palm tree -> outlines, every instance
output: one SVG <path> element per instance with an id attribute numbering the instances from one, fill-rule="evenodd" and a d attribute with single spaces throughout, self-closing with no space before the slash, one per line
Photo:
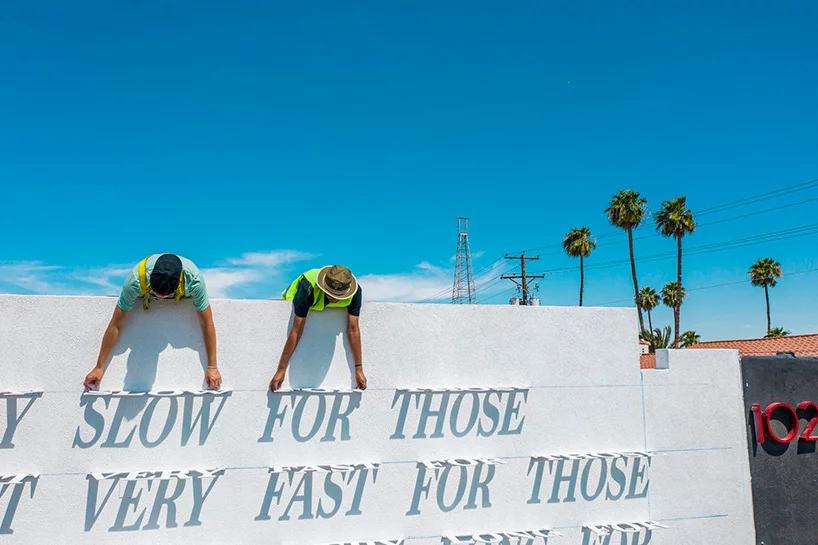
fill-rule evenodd
<path id="1" fill-rule="evenodd" d="M 790 332 L 785 330 L 783 327 L 776 327 L 769 330 L 765 338 L 775 338 L 789 336 Z"/>
<path id="2" fill-rule="evenodd" d="M 611 224 L 621 228 L 627 231 L 632 278 L 634 289 L 634 297 L 638 312 L 639 327 L 640 332 L 644 327 L 643 318 L 636 271 L 633 244 L 633 229 L 639 226 L 645 217 L 647 201 L 637 192 L 631 189 L 619 190 L 611 199 L 609 206 L 605 211 Z"/>
<path id="3" fill-rule="evenodd" d="M 673 309 L 674 309 L 675 335 L 673 346 L 677 349 L 679 346 L 679 316 L 678 309 L 680 309 L 682 302 L 685 296 L 685 289 L 679 282 L 669 282 L 662 288 L 661 293 L 662 300 L 665 305 Z"/>
<path id="4" fill-rule="evenodd" d="M 686 205 L 686 196 L 680 196 L 663 202 L 661 208 L 655 215 L 656 228 L 663 236 L 676 238 L 677 247 L 677 274 L 676 283 L 682 287 L 682 240 L 685 235 L 694 231 L 696 226 L 692 211 Z M 674 347 L 679 348 L 680 330 L 680 306 L 673 307 L 675 328 L 674 337 Z"/>
<path id="5" fill-rule="evenodd" d="M 681 337 L 681 346 L 685 348 L 692 345 L 698 344 L 700 340 L 700 335 L 693 331 L 689 330 L 682 333 Z"/>
<path id="6" fill-rule="evenodd" d="M 749 268 L 748 272 L 750 276 L 751 282 L 754 286 L 760 286 L 764 287 L 765 292 L 767 327 L 768 334 L 772 332 L 771 327 L 770 308 L 768 288 L 773 287 L 777 284 L 777 279 L 783 275 L 780 263 L 771 258 L 763 258 L 758 260 Z"/>
<path id="7" fill-rule="evenodd" d="M 657 328 L 650 331 L 644 329 L 639 337 L 646 341 L 650 344 L 650 353 L 654 353 L 656 349 L 667 348 L 670 343 L 671 330 L 670 326 L 666 326 L 662 329 Z"/>
<path id="8" fill-rule="evenodd" d="M 657 291 L 651 287 L 644 287 L 639 290 L 639 298 L 641 302 L 642 308 L 646 311 L 648 320 L 649 330 L 653 331 L 651 312 L 659 303 Z"/>
<path id="9" fill-rule="evenodd" d="M 563 247 L 568 255 L 572 257 L 579 257 L 580 267 L 580 277 L 579 306 L 583 306 L 584 276 L 584 258 L 590 256 L 592 250 L 596 248 L 596 243 L 591 237 L 591 230 L 587 227 L 584 226 L 571 229 L 565 236 L 563 240 Z"/>

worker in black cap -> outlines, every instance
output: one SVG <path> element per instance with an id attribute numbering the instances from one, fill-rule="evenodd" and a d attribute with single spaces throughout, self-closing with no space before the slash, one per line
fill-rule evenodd
<path id="1" fill-rule="evenodd" d="M 367 379 L 364 373 L 362 360 L 361 337 L 359 326 L 359 319 L 362 303 L 362 291 L 355 277 L 348 268 L 338 265 L 333 265 L 306 271 L 293 281 L 282 295 L 284 299 L 293 302 L 293 310 L 295 317 L 280 357 L 278 367 L 270 383 L 270 390 L 275 391 L 281 388 L 289 365 L 289 361 L 297 346 L 301 337 L 309 310 L 322 311 L 326 308 L 345 308 L 347 312 L 347 333 L 355 367 L 355 381 L 358 388 L 363 390 L 367 388 Z"/>
<path id="2" fill-rule="evenodd" d="M 217 365 L 217 349 L 215 328 L 204 277 L 194 263 L 186 258 L 171 254 L 153 254 L 140 261 L 129 274 L 125 281 L 116 308 L 104 334 L 96 366 L 85 378 L 84 385 L 86 389 L 98 389 L 103 376 L 109 356 L 115 346 L 128 315 L 140 297 L 143 301 L 143 310 L 148 310 L 152 299 L 175 299 L 177 303 L 184 298 L 191 298 L 197 312 L 204 339 L 208 362 L 205 374 L 205 382 L 210 389 L 219 389 L 222 381 Z"/>

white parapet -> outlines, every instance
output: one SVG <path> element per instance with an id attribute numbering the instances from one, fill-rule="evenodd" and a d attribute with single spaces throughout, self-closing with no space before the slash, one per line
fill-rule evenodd
<path id="1" fill-rule="evenodd" d="M 356 391 L 343 309 L 311 314 L 281 392 L 267 391 L 291 320 L 290 304 L 279 301 L 213 300 L 223 392 L 207 392 L 202 378 L 207 361 L 196 316 L 189 303 L 157 302 L 149 311 L 133 310 L 98 392 L 83 393 L 82 379 L 95 363 L 101 337 L 116 300 L 111 298 L 0 296 L 0 541 L 13 545 L 170 543 L 300 545 L 368 543 L 535 543 L 586 545 L 593 539 L 624 535 L 629 545 L 750 544 L 754 539 L 738 358 L 730 351 L 672 351 L 658 355 L 664 369 L 640 372 L 635 313 L 630 309 L 390 304 L 366 304 L 360 317 L 368 391 Z"/>

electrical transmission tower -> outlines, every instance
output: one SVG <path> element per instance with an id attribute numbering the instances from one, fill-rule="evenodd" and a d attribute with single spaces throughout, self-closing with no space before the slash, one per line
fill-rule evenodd
<path id="1" fill-rule="evenodd" d="M 468 225 L 469 219 L 464 217 L 457 217 L 458 233 L 456 257 L 456 262 L 452 292 L 452 304 L 473 304 L 477 302 L 476 290 L 475 289 L 470 249 L 468 237 Z"/>
<path id="2" fill-rule="evenodd" d="M 526 261 L 540 260 L 540 256 L 530 257 L 526 256 L 523 251 L 520 256 L 510 256 L 506 255 L 504 259 L 512 259 L 520 261 L 520 274 L 511 275 L 507 274 L 501 275 L 500 279 L 508 279 L 515 283 L 521 291 L 522 297 L 520 305 L 531 305 L 532 299 L 528 293 L 531 291 L 530 282 L 532 280 L 545 278 L 543 274 L 535 275 L 527 274 L 526 269 Z"/>

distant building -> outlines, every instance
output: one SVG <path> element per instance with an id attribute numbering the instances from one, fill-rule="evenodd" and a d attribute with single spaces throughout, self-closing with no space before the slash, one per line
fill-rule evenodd
<path id="1" fill-rule="evenodd" d="M 704 341 L 688 347 L 692 349 L 737 349 L 742 356 L 773 355 L 780 353 L 792 353 L 796 356 L 818 356 L 818 334 L 808 334 L 806 335 L 797 335 L 773 338 L 746 339 L 715 341 Z"/>
<path id="2" fill-rule="evenodd" d="M 640 348 L 640 354 L 645 355 L 645 354 L 649 354 L 650 348 L 650 343 L 644 340 L 645 339 L 641 339 L 639 340 Z"/>
<path id="3" fill-rule="evenodd" d="M 799 357 L 818 357 L 818 334 L 806 334 L 772 338 L 744 339 L 712 341 L 704 341 L 688 347 L 687 349 L 733 349 L 738 351 L 741 356 L 767 356 L 790 353 Z M 656 365 L 655 354 L 646 354 L 640 339 L 640 347 L 642 351 L 640 357 L 640 368 L 645 369 L 654 369 Z"/>

